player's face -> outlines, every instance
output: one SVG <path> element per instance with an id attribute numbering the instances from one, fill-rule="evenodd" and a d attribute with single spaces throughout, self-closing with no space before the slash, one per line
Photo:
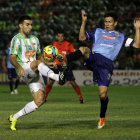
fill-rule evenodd
<path id="1" fill-rule="evenodd" d="M 117 24 L 117 21 L 116 23 L 112 17 L 106 17 L 104 20 L 104 22 L 105 30 L 109 31 L 113 31 L 115 28 Z"/>
<path id="2" fill-rule="evenodd" d="M 61 42 L 65 41 L 64 40 L 64 34 L 60 33 L 58 33 L 58 37 L 57 35 L 58 39 L 58 41 Z"/>
<path id="3" fill-rule="evenodd" d="M 20 24 L 20 29 L 23 34 L 28 35 L 31 33 L 32 27 L 32 20 L 24 20 L 22 24 Z"/>

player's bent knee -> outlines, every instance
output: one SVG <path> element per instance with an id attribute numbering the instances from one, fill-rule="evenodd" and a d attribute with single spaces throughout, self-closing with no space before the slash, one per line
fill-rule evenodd
<path id="1" fill-rule="evenodd" d="M 44 104 L 45 100 L 39 100 L 35 101 L 34 99 L 35 104 L 39 107 Z"/>
<path id="2" fill-rule="evenodd" d="M 40 90 L 39 91 L 34 93 L 33 96 L 35 104 L 39 107 L 44 104 L 45 101 L 44 92 Z"/>
<path id="3" fill-rule="evenodd" d="M 105 100 L 107 96 L 105 95 L 100 95 L 100 99 L 101 99 Z"/>
<path id="4" fill-rule="evenodd" d="M 106 92 L 103 92 L 99 94 L 100 99 L 106 99 L 107 95 Z"/>

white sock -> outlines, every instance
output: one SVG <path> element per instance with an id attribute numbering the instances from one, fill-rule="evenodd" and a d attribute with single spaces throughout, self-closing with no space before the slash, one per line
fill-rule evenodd
<path id="1" fill-rule="evenodd" d="M 15 114 L 14 114 L 12 118 L 15 120 L 16 120 L 20 117 L 24 115 L 26 115 L 36 110 L 38 107 L 33 100 L 32 102 L 30 102 L 27 104 L 26 104 L 24 108 Z"/>
<path id="2" fill-rule="evenodd" d="M 38 65 L 38 69 L 41 74 L 50 78 L 56 81 L 59 81 L 59 75 L 54 73 L 50 68 L 43 63 L 41 63 Z"/>

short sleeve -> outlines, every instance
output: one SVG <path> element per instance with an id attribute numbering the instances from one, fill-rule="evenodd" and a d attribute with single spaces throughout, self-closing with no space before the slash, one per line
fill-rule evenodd
<path id="1" fill-rule="evenodd" d="M 10 54 L 16 54 L 17 55 L 18 54 L 18 50 L 20 45 L 20 40 L 17 38 L 13 38 L 11 42 L 10 50 Z"/>
<path id="2" fill-rule="evenodd" d="M 96 30 L 92 30 L 90 31 L 85 33 L 86 39 L 87 40 L 93 39 L 92 40 L 96 37 L 94 37 L 95 33 Z"/>
<path id="3" fill-rule="evenodd" d="M 39 40 L 37 38 L 37 52 L 35 53 L 40 54 L 41 53 L 40 44 Z"/>
<path id="4" fill-rule="evenodd" d="M 134 43 L 134 40 L 132 38 L 128 38 L 128 37 L 124 35 L 124 46 L 127 47 L 132 47 Z"/>

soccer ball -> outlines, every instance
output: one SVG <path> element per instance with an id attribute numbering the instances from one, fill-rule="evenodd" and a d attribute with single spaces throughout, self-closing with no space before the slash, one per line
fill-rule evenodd
<path id="1" fill-rule="evenodd" d="M 58 50 L 55 46 L 50 45 L 46 46 L 43 50 L 43 56 L 44 60 L 49 61 L 53 61 L 57 58 L 58 52 Z"/>

